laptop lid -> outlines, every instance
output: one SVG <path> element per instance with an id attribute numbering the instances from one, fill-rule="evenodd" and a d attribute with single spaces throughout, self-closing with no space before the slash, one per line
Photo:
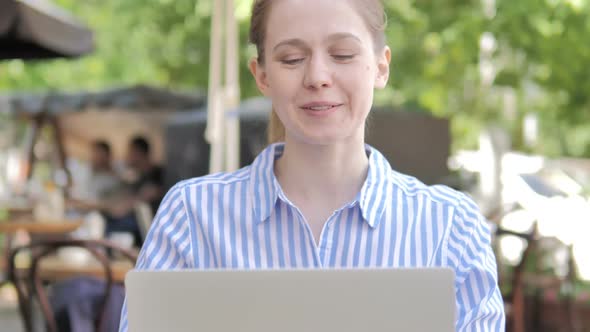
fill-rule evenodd
<path id="1" fill-rule="evenodd" d="M 455 306 L 454 273 L 451 269 L 347 269 L 279 270 L 196 270 L 156 271 L 130 271 L 126 279 L 127 304 L 129 331 L 134 332 L 188 331 L 267 332 L 336 332 L 427 331 L 450 332 L 455 330 Z"/>

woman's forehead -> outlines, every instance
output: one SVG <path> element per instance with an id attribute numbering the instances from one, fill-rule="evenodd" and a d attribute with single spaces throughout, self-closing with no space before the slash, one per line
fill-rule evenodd
<path id="1" fill-rule="evenodd" d="M 335 40 L 334 36 L 345 35 L 351 35 L 362 41 L 365 38 L 370 38 L 370 34 L 365 25 L 355 6 L 351 5 L 351 1 L 345 0 L 280 0 L 273 4 L 267 25 L 267 42 L 277 44 L 285 40 L 298 39 L 305 41 L 311 39 L 325 41 Z"/>

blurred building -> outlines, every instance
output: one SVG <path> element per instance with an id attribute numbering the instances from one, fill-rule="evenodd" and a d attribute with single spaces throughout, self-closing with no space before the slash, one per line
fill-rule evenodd
<path id="1" fill-rule="evenodd" d="M 412 175 L 429 184 L 440 183 L 449 175 L 447 164 L 450 153 L 450 132 L 448 120 L 434 117 L 426 113 L 394 111 L 383 109 L 375 109 L 370 115 L 367 131 L 367 143 L 375 147 L 385 155 L 395 170 Z M 204 133 L 207 117 L 204 109 L 193 113 L 175 114 L 168 122 L 165 135 L 167 176 L 166 181 L 169 187 L 180 180 L 208 174 L 209 147 L 204 138 Z M 238 109 L 230 113 L 233 116 L 240 115 L 240 165 L 245 166 L 251 163 L 255 158 L 267 145 L 267 121 L 271 106 L 266 98 L 255 98 L 243 102 Z"/>

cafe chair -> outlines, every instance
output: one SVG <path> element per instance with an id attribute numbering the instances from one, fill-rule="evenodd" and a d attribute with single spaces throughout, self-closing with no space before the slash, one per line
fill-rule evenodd
<path id="1" fill-rule="evenodd" d="M 503 295 L 506 318 L 506 331 L 511 332 L 526 332 L 525 303 L 525 296 L 524 292 L 525 286 L 524 274 L 526 265 L 535 249 L 537 244 L 537 227 L 535 223 L 529 233 L 522 233 L 504 229 L 501 227 L 497 227 L 495 234 L 496 241 L 503 236 L 510 235 L 515 236 L 526 241 L 526 246 L 517 265 L 513 269 L 510 280 L 505 280 L 499 275 L 499 281 L 500 285 L 507 284 L 511 285 L 508 293 Z"/>
<path id="2" fill-rule="evenodd" d="M 506 332 L 545 331 L 554 331 L 551 327 L 545 326 L 547 320 L 543 311 L 543 295 L 546 291 L 554 290 L 572 289 L 577 281 L 577 274 L 571 246 L 565 246 L 568 253 L 568 272 L 565 278 L 554 276 L 544 276 L 539 273 L 539 261 L 543 254 L 540 248 L 541 244 L 554 239 L 540 236 L 538 232 L 536 222 L 528 233 L 515 232 L 498 227 L 495 232 L 495 239 L 508 235 L 515 236 L 522 239 L 526 242 L 526 246 L 517 265 L 513 268 L 510 278 L 503 278 L 499 275 L 499 282 L 502 287 L 509 285 L 509 292 L 503 295 L 506 317 Z M 565 331 L 572 332 L 583 331 L 580 320 L 575 307 L 575 297 L 572 291 L 570 290 L 559 303 L 560 309 L 553 314 L 559 320 L 551 325 L 560 326 L 555 331 Z M 527 301 L 526 288 L 534 290 L 536 295 Z M 525 271 L 532 268 L 534 271 Z"/>
<path id="3" fill-rule="evenodd" d="M 16 288 L 18 298 L 19 308 L 26 332 L 32 332 L 34 324 L 33 319 L 33 307 L 35 302 L 39 303 L 40 309 L 48 332 L 58 332 L 56 318 L 50 303 L 47 291 L 47 281 L 40 276 L 40 261 L 62 248 L 76 247 L 86 249 L 100 264 L 104 271 L 105 289 L 99 306 L 98 317 L 95 321 L 95 331 L 104 331 L 103 327 L 105 318 L 106 306 L 111 295 L 111 287 L 114 283 L 111 264 L 109 254 L 123 257 L 134 263 L 137 259 L 137 254 L 133 251 L 122 248 L 111 242 L 106 240 L 53 239 L 36 241 L 28 245 L 15 248 L 11 251 L 8 269 L 9 278 Z M 26 268 L 18 267 L 16 261 L 19 253 L 31 252 L 30 266 Z"/>

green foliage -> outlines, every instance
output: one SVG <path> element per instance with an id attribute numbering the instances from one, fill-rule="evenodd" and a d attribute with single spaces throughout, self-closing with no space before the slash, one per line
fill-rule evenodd
<path id="1" fill-rule="evenodd" d="M 539 113 L 543 138 L 534 151 L 550 154 L 567 154 L 577 156 L 590 156 L 589 129 L 582 123 L 590 121 L 590 82 L 587 78 L 590 61 L 590 4 L 581 0 L 542 0 L 497 1 L 497 13 L 493 18 L 485 17 L 481 1 L 442 0 L 432 1 L 404 0 L 385 0 L 389 22 L 387 33 L 393 53 L 391 79 L 388 87 L 376 94 L 376 102 L 381 105 L 432 111 L 435 115 L 452 117 L 456 147 L 473 147 L 482 122 L 490 121 L 504 123 L 513 131 L 515 144 L 520 147 L 520 121 L 527 112 Z M 148 2 L 137 0 L 55 0 L 93 28 L 96 33 L 97 49 L 94 54 L 73 61 L 59 60 L 42 63 L 25 63 L 21 61 L 10 61 L 0 64 L 0 90 L 95 89 L 112 86 L 142 83 L 170 87 L 206 90 L 208 75 L 211 1 L 177 0 L 159 0 Z M 240 79 L 243 99 L 258 94 L 247 68 L 247 62 L 254 52 L 247 42 L 249 9 L 253 0 L 237 0 L 236 18 L 240 28 Z M 483 86 L 479 72 L 481 35 L 486 32 L 492 33 L 498 42 L 491 59 L 498 71 L 492 86 Z M 502 91 L 512 90 L 517 97 L 516 114 L 506 115 Z"/>

